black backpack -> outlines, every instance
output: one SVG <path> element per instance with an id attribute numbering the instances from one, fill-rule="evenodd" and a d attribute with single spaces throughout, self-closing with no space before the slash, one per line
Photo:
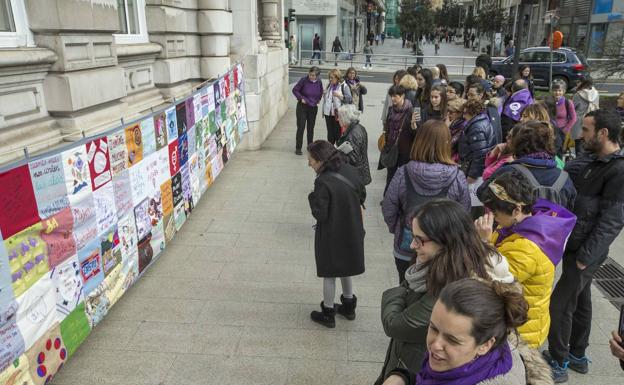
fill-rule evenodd
<path id="1" fill-rule="evenodd" d="M 534 193 L 537 198 L 541 198 L 562 206 L 561 190 L 562 190 L 568 178 L 568 173 L 563 170 L 555 181 L 552 186 L 541 185 L 539 182 L 527 167 L 521 164 L 511 164 L 511 167 L 525 176 L 534 189 Z"/>
<path id="2" fill-rule="evenodd" d="M 405 174 L 406 194 L 406 209 L 404 209 L 401 219 L 402 224 L 401 228 L 401 232 L 399 240 L 399 249 L 404 252 L 412 253 L 415 251 L 410 247 L 413 240 L 412 227 L 410 222 L 420 208 L 422 206 L 429 201 L 436 199 L 446 198 L 451 185 L 455 180 L 459 171 L 457 169 L 454 179 L 436 195 L 428 196 L 422 195 L 416 192 L 409 176 L 407 166 L 404 169 Z"/>

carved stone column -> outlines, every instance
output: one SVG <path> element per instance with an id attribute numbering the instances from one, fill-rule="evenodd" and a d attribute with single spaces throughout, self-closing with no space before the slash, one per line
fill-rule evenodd
<path id="1" fill-rule="evenodd" d="M 281 26 L 278 7 L 279 0 L 262 0 L 262 30 L 261 37 L 271 46 L 277 46 L 281 45 L 282 41 Z"/>

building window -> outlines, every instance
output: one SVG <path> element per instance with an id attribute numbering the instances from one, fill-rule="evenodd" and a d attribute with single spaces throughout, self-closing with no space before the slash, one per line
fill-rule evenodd
<path id="1" fill-rule="evenodd" d="M 118 13 L 120 29 L 120 33 L 114 35 L 116 44 L 128 44 L 145 43 L 149 41 L 147 32 L 145 12 L 145 0 L 117 0 L 118 6 Z"/>
<path id="2" fill-rule="evenodd" d="M 11 47 L 34 46 L 34 40 L 29 29 L 24 4 L 24 0 L 0 0 L 0 47 L 6 48 Z"/>

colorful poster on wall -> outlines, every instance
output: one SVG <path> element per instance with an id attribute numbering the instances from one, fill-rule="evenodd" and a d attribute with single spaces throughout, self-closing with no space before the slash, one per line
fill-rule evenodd
<path id="1" fill-rule="evenodd" d="M 5 312 L 11 305 L 15 298 L 12 286 L 12 277 L 11 277 L 8 253 L 6 249 L 2 238 L 2 234 L 0 232 L 0 320 L 10 318 L 10 315 Z"/>
<path id="2" fill-rule="evenodd" d="M 192 97 L 185 100 L 185 110 L 186 118 L 185 122 L 186 128 L 187 130 L 194 126 L 196 117 L 195 118 L 195 113 L 194 100 Z"/>
<path id="3" fill-rule="evenodd" d="M 102 265 L 100 250 L 100 243 L 98 238 L 94 237 L 90 243 L 86 245 L 83 249 L 78 251 L 78 258 L 80 263 L 81 275 L 84 285 L 84 294 L 85 298 L 92 291 L 103 281 L 104 275 Z"/>
<path id="4" fill-rule="evenodd" d="M 8 257 L 12 281 L 14 295 L 18 297 L 24 293 L 40 279 L 47 274 L 50 269 L 48 262 L 47 247 L 40 235 L 42 230 L 42 225 L 39 223 L 33 225 L 5 240 L 4 244 Z"/>
<path id="5" fill-rule="evenodd" d="M 201 189 L 200 184 L 201 184 L 200 180 L 204 180 L 203 176 L 205 172 L 200 166 L 204 162 L 200 162 L 198 154 L 194 154 L 191 158 L 189 162 L 190 175 L 191 179 L 192 206 L 196 207 L 198 203 L 201 196 Z"/>
<path id="6" fill-rule="evenodd" d="M 116 210 L 118 217 L 122 217 L 132 210 L 134 206 L 132 199 L 132 187 L 131 189 L 129 170 L 123 170 L 123 172 L 113 179 L 113 185 L 115 204 Z"/>
<path id="7" fill-rule="evenodd" d="M 151 220 L 148 212 L 149 210 L 149 200 L 146 198 L 136 206 L 134 210 L 135 219 L 135 223 L 137 231 L 137 236 L 139 240 L 144 238 L 148 235 L 151 230 Z"/>
<path id="8" fill-rule="evenodd" d="M 172 177 L 171 182 L 173 199 L 173 203 L 174 207 L 181 203 L 183 199 L 182 186 L 182 176 L 180 172 L 178 173 Z"/>
<path id="9" fill-rule="evenodd" d="M 186 220 L 185 203 L 184 201 L 177 204 L 179 205 L 174 206 L 174 212 L 173 214 L 175 227 L 176 231 L 180 231 L 180 230 L 185 222 Z"/>
<path id="10" fill-rule="evenodd" d="M 89 295 L 85 297 L 85 312 L 91 328 L 93 328 L 101 322 L 107 314 L 111 304 L 108 298 L 105 294 L 107 286 L 103 283 L 95 288 Z"/>
<path id="11" fill-rule="evenodd" d="M 8 384 L 23 385 L 35 385 L 30 375 L 30 368 L 28 362 L 28 360 L 25 355 L 21 355 L 10 365 L 4 371 L 0 372 L 0 383 L 10 385 Z"/>
<path id="12" fill-rule="evenodd" d="M 188 140 L 187 133 L 182 133 L 178 138 L 178 152 L 179 166 L 181 167 L 185 165 L 188 160 L 189 154 L 189 145 Z"/>
<path id="13" fill-rule="evenodd" d="M 70 207 L 60 211 L 53 216 L 41 222 L 42 230 L 40 235 L 47 247 L 48 261 L 50 268 L 54 268 L 76 253 L 76 243 L 73 232 L 74 230 L 74 219 Z"/>
<path id="14" fill-rule="evenodd" d="M 200 98 L 202 115 L 200 115 L 204 118 L 208 116 L 209 110 L 209 88 L 202 88 L 200 92 Z"/>
<path id="15" fill-rule="evenodd" d="M 109 149 L 106 136 L 94 140 L 86 144 L 87 157 L 88 161 L 92 187 L 92 190 L 95 191 L 102 186 L 109 182 L 112 178 L 112 174 L 110 170 L 110 166 Z"/>
<path id="16" fill-rule="evenodd" d="M 83 300 L 83 283 L 80 271 L 80 263 L 76 254 L 51 270 L 50 277 L 55 288 L 57 317 L 61 321 L 71 313 Z"/>
<path id="17" fill-rule="evenodd" d="M 161 185 L 161 203 L 163 211 L 163 215 L 168 215 L 172 214 L 173 210 L 173 206 L 172 183 L 170 179 L 166 181 Z"/>
<path id="18" fill-rule="evenodd" d="M 24 340 L 27 351 L 49 328 L 50 329 L 57 319 L 56 312 L 56 302 L 55 289 L 52 281 L 47 274 L 38 280 L 32 287 L 17 298 L 18 305 L 18 309 L 16 317 L 17 321 L 17 325 Z"/>
<path id="19" fill-rule="evenodd" d="M 88 158 L 86 151 L 86 147 L 83 144 L 72 149 L 66 151 L 62 153 L 66 186 L 69 196 L 70 203 L 73 203 L 73 199 L 81 199 L 81 195 L 91 193 L 91 178 L 89 169 Z"/>
<path id="20" fill-rule="evenodd" d="M 61 337 L 60 327 L 57 322 L 26 352 L 26 356 L 29 362 L 30 373 L 35 385 L 42 385 L 47 384 L 63 365 L 68 357 L 66 348 Z"/>
<path id="21" fill-rule="evenodd" d="M 165 239 L 165 243 L 167 244 L 172 241 L 176 231 L 175 226 L 173 214 L 173 209 L 171 213 L 172 214 L 166 214 L 163 218 L 163 223 Z"/>
<path id="22" fill-rule="evenodd" d="M 24 353 L 26 349 L 24 340 L 17 324 L 16 319 L 18 305 L 16 301 L 12 301 L 10 305 L 2 308 L 0 308 L 0 372 L 4 371 L 6 369 L 17 359 Z M 2 379 L 2 375 L 0 374 L 0 380 Z"/>
<path id="23" fill-rule="evenodd" d="M 127 162 L 128 156 L 127 147 L 125 141 L 125 132 L 121 130 L 117 132 L 112 134 L 107 137 L 107 141 L 109 149 L 110 165 L 112 175 L 115 176 L 119 174 L 126 169 Z"/>
<path id="24" fill-rule="evenodd" d="M 170 175 L 174 175 L 179 171 L 180 165 L 180 160 L 178 144 L 178 140 L 177 139 L 175 140 L 169 144 L 169 157 Z"/>
<path id="25" fill-rule="evenodd" d="M 186 104 L 184 100 L 176 105 L 176 115 L 177 131 L 177 135 L 178 137 L 187 131 L 187 123 L 186 108 Z"/>
<path id="26" fill-rule="evenodd" d="M 109 183 L 93 193 L 93 200 L 96 213 L 97 227 L 98 234 L 100 234 L 112 226 L 117 222 L 117 217 L 115 199 L 113 184 Z"/>
<path id="27" fill-rule="evenodd" d="M 113 269 L 121 263 L 122 259 L 119 235 L 118 234 L 117 226 L 113 226 L 104 233 L 100 235 L 100 241 L 102 264 L 105 277 L 109 275 Z"/>
<path id="28" fill-rule="evenodd" d="M 154 117 L 149 117 L 144 119 L 140 122 L 140 126 L 142 138 L 143 148 L 143 157 L 146 157 L 155 152 L 157 148 L 155 132 Z"/>
<path id="29" fill-rule="evenodd" d="M 185 207 L 185 212 L 187 216 L 191 213 L 194 208 L 192 197 L 191 178 L 191 173 L 190 169 L 189 164 L 187 164 L 181 168 L 182 184 L 182 191 Z"/>
<path id="30" fill-rule="evenodd" d="M 166 116 L 167 132 L 168 143 L 170 143 L 176 139 L 177 139 L 178 134 L 177 121 L 176 106 L 172 106 L 165 111 Z"/>
<path id="31" fill-rule="evenodd" d="M 55 214 L 59 211 L 69 206 L 69 200 L 67 196 L 67 191 L 65 183 L 62 155 L 56 155 L 32 161 L 28 165 L 40 218 L 47 218 Z"/>
<path id="32" fill-rule="evenodd" d="M 28 164 L 8 171 L 0 173 L 0 206 L 0 229 L 5 239 L 17 233 L 23 229 L 39 221 L 38 209 L 32 184 Z"/>
<path id="33" fill-rule="evenodd" d="M 141 129 L 140 124 L 136 123 L 125 128 L 125 138 L 128 155 L 127 162 L 128 160 L 127 167 L 129 168 L 135 165 L 140 162 L 143 158 L 143 146 Z"/>
<path id="34" fill-rule="evenodd" d="M 134 213 L 131 213 L 119 219 L 118 226 L 118 232 L 121 250 L 122 263 L 126 263 L 134 257 L 137 253 L 137 243 L 138 241 L 136 227 Z"/>
<path id="35" fill-rule="evenodd" d="M 60 328 L 62 337 L 68 352 L 68 357 L 71 357 L 90 333 L 91 329 L 85 313 L 85 305 L 82 301 L 61 323 Z"/>
<path id="36" fill-rule="evenodd" d="M 160 150 L 168 145 L 167 132 L 167 126 L 166 113 L 162 112 L 154 116 L 154 130 L 155 138 L 156 150 Z"/>
<path id="37" fill-rule="evenodd" d="M 189 158 L 196 153 L 196 142 L 197 140 L 196 135 L 197 137 L 196 131 L 197 125 L 201 130 L 201 125 L 199 124 L 194 125 L 196 126 L 191 127 L 188 131 L 187 139 L 188 151 L 188 155 L 187 153 L 188 158 Z"/>

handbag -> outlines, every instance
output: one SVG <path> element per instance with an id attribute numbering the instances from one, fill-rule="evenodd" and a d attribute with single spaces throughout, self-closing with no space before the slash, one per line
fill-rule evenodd
<path id="1" fill-rule="evenodd" d="M 400 127 L 397 137 L 394 143 L 385 143 L 381 150 L 380 161 L 381 165 L 387 168 L 393 168 L 397 166 L 398 160 L 398 143 L 400 136 L 407 114 L 404 114 Z"/>
<path id="2" fill-rule="evenodd" d="M 379 137 L 377 141 L 378 150 L 380 151 L 384 148 L 386 141 L 385 134 L 386 136 L 386 131 L 384 130 Z"/>

